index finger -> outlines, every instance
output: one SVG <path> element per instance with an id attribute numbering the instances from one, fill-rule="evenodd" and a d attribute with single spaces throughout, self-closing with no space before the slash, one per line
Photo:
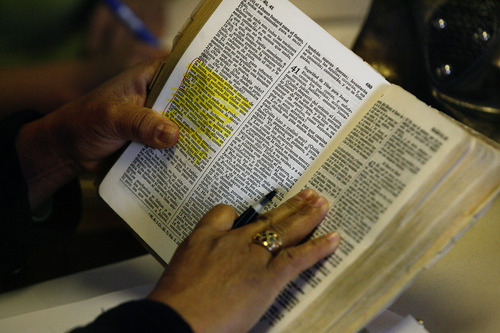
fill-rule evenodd
<path id="1" fill-rule="evenodd" d="M 273 215 L 273 222 L 268 224 L 266 220 L 258 220 L 246 227 L 249 232 L 273 231 L 277 233 L 281 241 L 284 248 L 297 244 L 313 231 L 316 226 L 322 221 L 328 211 L 329 207 L 328 201 L 324 197 L 319 196 L 314 192 L 311 200 L 301 202 L 300 199 L 287 202 L 284 209 L 278 210 L 278 214 Z"/>
<path id="2" fill-rule="evenodd" d="M 300 192 L 282 204 L 278 207 L 264 214 L 260 215 L 257 219 L 257 221 L 263 221 L 264 223 L 271 224 L 284 219 L 291 216 L 296 213 L 306 205 L 317 197 L 318 195 L 314 190 L 310 189 L 305 189 Z"/>

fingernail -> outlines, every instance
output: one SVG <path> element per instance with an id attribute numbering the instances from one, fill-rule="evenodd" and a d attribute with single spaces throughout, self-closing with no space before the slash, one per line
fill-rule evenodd
<path id="1" fill-rule="evenodd" d="M 176 139 L 177 132 L 175 128 L 167 124 L 163 123 L 162 123 L 155 128 L 155 132 L 154 134 L 156 139 L 168 145 L 171 145 L 175 143 Z"/>
<path id="2" fill-rule="evenodd" d="M 325 198 L 320 196 L 317 197 L 308 204 L 314 207 L 319 207 L 323 206 L 327 202 Z"/>
<path id="3" fill-rule="evenodd" d="M 315 193 L 312 189 L 306 189 L 297 194 L 297 197 L 305 201 L 311 200 Z"/>
<path id="4" fill-rule="evenodd" d="M 338 233 L 336 232 L 335 232 L 328 234 L 326 237 L 328 241 L 332 243 L 337 243 L 337 245 L 340 241 L 340 237 Z"/>

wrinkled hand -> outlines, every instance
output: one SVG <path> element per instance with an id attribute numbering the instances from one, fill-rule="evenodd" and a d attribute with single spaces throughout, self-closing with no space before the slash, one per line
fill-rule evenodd
<path id="1" fill-rule="evenodd" d="M 191 326 L 195 332 L 243 332 L 249 330 L 264 313 L 284 286 L 302 271 L 333 252 L 339 244 L 339 236 L 334 233 L 299 244 L 319 223 L 329 210 L 327 201 L 309 189 L 301 192 L 279 207 L 260 217 L 256 222 L 237 229 L 231 229 L 236 214 L 233 208 L 225 205 L 217 205 L 203 217 L 191 235 L 179 246 L 163 276 L 148 298 L 164 302 L 176 310 Z M 275 256 L 262 246 L 251 242 L 252 238 L 256 233 L 270 228 L 281 236 L 284 249 Z"/>
<path id="2" fill-rule="evenodd" d="M 109 157 L 117 152 L 129 141 L 137 141 L 156 148 L 165 148 L 174 145 L 177 141 L 179 134 L 177 126 L 165 117 L 150 109 L 143 107 L 146 99 L 147 88 L 162 61 L 158 60 L 153 62 L 139 66 L 119 75 L 83 97 L 67 104 L 39 120 L 25 125 L 19 133 L 16 145 L 23 173 L 27 181 L 32 206 L 40 203 L 68 181 L 83 171 L 97 172 L 101 169 Z"/>

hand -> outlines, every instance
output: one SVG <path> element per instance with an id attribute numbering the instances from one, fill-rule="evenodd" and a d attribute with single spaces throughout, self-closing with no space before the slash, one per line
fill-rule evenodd
<path id="1" fill-rule="evenodd" d="M 328 201 L 309 189 L 301 192 L 279 207 L 262 216 L 255 222 L 237 229 L 230 229 L 237 215 L 234 209 L 225 205 L 217 205 L 203 217 L 191 235 L 179 246 L 163 276 L 148 298 L 166 303 L 178 312 L 191 326 L 195 332 L 237 332 L 248 331 L 264 313 L 284 286 L 301 272 L 332 253 L 339 244 L 338 234 L 334 233 L 297 245 L 305 237 L 319 224 L 328 211 Z M 283 243 L 283 250 L 274 256 L 263 246 L 252 243 L 251 239 L 256 233 L 270 228 L 281 236 Z"/>
<path id="2" fill-rule="evenodd" d="M 29 188 L 30 201 L 33 208 L 52 195 L 60 187 L 83 171 L 97 172 L 102 169 L 108 158 L 117 152 L 129 141 L 137 141 L 156 148 L 165 148 L 174 145 L 177 141 L 179 134 L 177 126 L 165 117 L 150 109 L 143 107 L 146 99 L 147 88 L 159 67 L 161 59 L 135 68 L 116 77 L 85 96 L 65 105 L 41 119 L 23 126 L 19 133 L 16 144 L 22 170 Z"/>
<path id="3" fill-rule="evenodd" d="M 89 22 L 88 42 L 86 53 L 81 57 L 29 66 L 9 68 L 0 68 L 0 117 L 7 115 L 18 110 L 33 109 L 44 113 L 48 113 L 76 98 L 80 97 L 115 75 L 139 63 L 168 55 L 168 50 L 150 46 L 137 39 L 113 14 L 105 4 L 98 2 Z M 153 0 L 149 1 L 135 0 L 128 0 L 130 6 L 147 22 L 148 26 L 157 36 L 161 37 L 165 30 L 166 8 L 169 0 Z"/>
<path id="4" fill-rule="evenodd" d="M 166 50 L 157 48 L 149 45 L 140 40 L 117 18 L 108 5 L 101 2 L 96 4 L 95 8 L 89 22 L 88 47 L 87 46 L 88 57 L 103 65 L 102 69 L 106 71 L 121 70 L 137 63 L 167 55 Z M 148 1 L 136 0 L 127 0 L 126 3 L 147 25 L 150 30 L 159 38 L 164 34 L 166 25 L 166 8 L 169 0 L 152 0 Z"/>

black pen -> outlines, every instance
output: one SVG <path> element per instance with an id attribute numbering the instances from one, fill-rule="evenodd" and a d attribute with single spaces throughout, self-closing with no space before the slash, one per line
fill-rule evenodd
<path id="1" fill-rule="evenodd" d="M 269 193 L 262 199 L 258 202 L 252 205 L 246 210 L 237 218 L 233 224 L 233 229 L 246 225 L 254 221 L 259 213 L 267 203 L 273 199 L 277 192 L 278 191 L 274 190 Z"/>

